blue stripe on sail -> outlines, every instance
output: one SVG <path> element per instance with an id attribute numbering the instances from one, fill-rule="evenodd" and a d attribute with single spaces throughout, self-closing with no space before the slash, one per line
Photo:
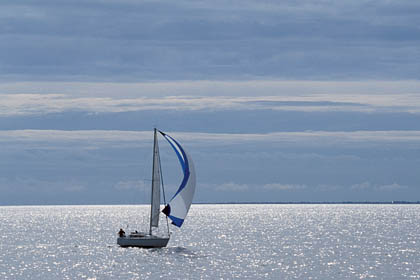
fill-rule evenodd
<path id="1" fill-rule="evenodd" d="M 184 178 L 178 190 L 177 191 L 171 199 L 171 200 L 175 198 L 174 197 L 178 195 L 182 190 L 183 189 L 184 189 L 188 181 L 190 173 L 189 172 L 188 170 L 188 174 L 184 174 Z"/>
<path id="2" fill-rule="evenodd" d="M 165 138 L 167 140 L 174 150 L 179 160 L 181 165 L 184 172 L 184 174 L 186 169 L 187 163 L 186 165 L 187 158 L 186 160 L 185 154 L 182 148 L 178 142 L 168 135 L 160 131 L 159 131 Z M 181 150 L 182 154 L 182 156 L 179 152 L 178 149 Z M 174 144 L 174 143 L 177 145 L 176 147 Z M 184 160 L 185 159 L 185 162 Z"/>
<path id="3" fill-rule="evenodd" d="M 175 151 L 177 155 L 183 169 L 184 173 L 184 177 L 182 182 L 179 188 L 172 198 L 171 199 L 171 200 L 181 192 L 185 187 L 188 181 L 190 175 L 188 159 L 181 145 L 174 139 L 168 135 L 160 131 L 159 131 L 165 138 L 168 141 Z M 178 153 L 178 149 L 181 151 L 182 155 Z M 174 141 L 175 145 L 171 142 Z"/>
<path id="4" fill-rule="evenodd" d="M 167 216 L 172 220 L 172 224 L 173 224 L 178 227 L 181 227 L 184 221 L 184 219 L 182 219 L 175 217 L 171 215 Z"/>

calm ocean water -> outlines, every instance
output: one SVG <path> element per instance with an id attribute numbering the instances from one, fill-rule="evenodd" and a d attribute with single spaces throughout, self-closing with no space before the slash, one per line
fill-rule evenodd
<path id="1" fill-rule="evenodd" d="M 189 215 L 182 229 L 172 228 L 172 237 L 167 248 L 159 249 L 120 248 L 116 244 L 116 234 L 119 228 L 139 229 L 143 220 L 147 223 L 149 206 L 38 206 L 0 207 L 1 232 L 0 255 L 0 279 L 223 279 L 361 279 L 368 278 L 391 279 L 420 279 L 420 205 L 193 205 Z"/>

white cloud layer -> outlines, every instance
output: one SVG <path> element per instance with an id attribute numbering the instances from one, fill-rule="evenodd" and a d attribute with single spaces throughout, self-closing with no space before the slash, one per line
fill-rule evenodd
<path id="1" fill-rule="evenodd" d="M 270 184 L 266 184 L 262 186 L 263 189 L 269 191 L 287 191 L 302 190 L 307 189 L 307 186 L 305 185 L 287 184 L 276 183 L 272 183 Z"/>
<path id="2" fill-rule="evenodd" d="M 224 183 L 217 185 L 215 185 L 213 189 L 216 191 L 220 191 L 225 192 L 225 191 L 232 192 L 240 192 L 247 191 L 249 190 L 249 186 L 246 184 L 239 184 L 231 182 L 227 182 L 229 183 Z"/>
<path id="3" fill-rule="evenodd" d="M 108 113 L 150 110 L 205 110 L 209 111 L 220 110 L 255 110 L 260 109 L 294 111 L 316 111 L 403 112 L 420 113 L 420 81 L 398 81 L 394 82 L 378 81 L 354 82 L 278 81 L 234 81 L 230 82 L 214 81 L 180 81 L 178 82 L 131 83 L 106 83 L 0 83 L 0 116 L 41 114 L 71 111 L 79 111 L 95 113 Z"/>
<path id="4" fill-rule="evenodd" d="M 75 181 L 64 181 L 48 180 L 44 180 L 33 178 L 17 177 L 19 178 L 13 178 L 13 180 L 5 180 L 4 178 L 0 179 L 0 190 L 7 192 L 14 191 L 15 189 L 19 189 L 23 192 L 31 194 L 36 193 L 48 193 L 52 194 L 56 192 L 73 193 L 77 193 L 85 191 L 87 187 L 79 182 Z"/>
<path id="5" fill-rule="evenodd" d="M 402 185 L 397 183 L 387 184 L 374 184 L 370 182 L 363 182 L 361 183 L 352 185 L 349 189 L 360 191 L 380 191 L 391 192 L 405 190 L 409 188 L 408 186 Z"/>
<path id="6" fill-rule="evenodd" d="M 134 181 L 130 181 L 124 180 L 126 181 L 121 181 L 117 182 L 114 186 L 115 189 L 119 191 L 129 191 L 131 190 L 145 192 L 149 190 L 149 185 L 146 186 L 145 182 L 141 180 Z"/>
<path id="7" fill-rule="evenodd" d="M 403 190 L 409 190 L 408 186 L 395 183 L 389 184 L 381 184 L 368 182 L 364 182 L 352 185 L 349 187 L 342 185 L 330 185 L 324 184 L 312 185 L 300 184 L 270 183 L 261 185 L 249 184 L 244 184 L 232 182 L 226 182 L 228 183 L 212 184 L 205 184 L 203 187 L 219 192 L 254 192 L 258 191 L 267 192 L 292 192 L 296 191 L 303 192 L 341 192 L 346 189 L 362 192 L 370 191 L 379 192 L 397 192 Z"/>
<path id="8" fill-rule="evenodd" d="M 304 132 L 279 132 L 263 134 L 227 134 L 217 133 L 167 132 L 181 141 L 191 143 L 197 145 L 225 145 L 239 143 L 289 143 L 302 142 L 300 143 L 325 145 L 351 143 L 411 143 L 415 144 L 420 142 L 420 131 L 358 131 L 344 132 L 336 131 L 332 132 L 328 131 L 306 131 Z M 151 142 L 152 131 L 129 131 L 107 130 L 84 130 L 74 131 L 52 130 L 0 130 L 0 142 L 17 143 L 40 143 L 57 144 L 71 142 L 89 145 L 108 145 L 114 143 L 121 145 L 127 144 L 131 146 L 133 142 L 139 145 Z"/>

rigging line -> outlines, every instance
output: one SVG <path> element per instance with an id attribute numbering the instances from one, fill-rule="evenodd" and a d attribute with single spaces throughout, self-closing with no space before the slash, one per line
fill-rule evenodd
<path id="1" fill-rule="evenodd" d="M 159 164 L 161 180 L 162 191 L 164 203 L 165 207 L 166 205 L 166 199 L 164 185 L 163 175 L 161 162 L 160 157 L 160 152 L 159 155 Z M 168 235 L 169 237 L 170 235 L 169 226 L 168 217 L 169 216 L 165 215 L 167 225 Z"/>
<path id="2" fill-rule="evenodd" d="M 164 186 L 163 175 L 161 163 L 160 158 L 160 154 L 158 155 L 159 157 L 159 162 L 160 174 L 161 180 L 162 190 L 164 203 L 166 206 L 166 200 Z"/>
<path id="3" fill-rule="evenodd" d="M 157 139 L 157 131 L 155 127 L 154 131 L 154 135 L 153 154 L 152 175 L 152 181 L 151 198 L 151 202 L 150 219 L 150 223 L 149 234 L 152 235 L 152 230 L 153 212 L 153 200 L 154 196 L 152 195 L 154 194 L 153 189 L 153 183 L 155 179 L 155 165 L 156 155 L 158 156 L 158 160 L 160 161 L 159 150 Z M 160 201 L 160 196 L 159 199 Z"/>

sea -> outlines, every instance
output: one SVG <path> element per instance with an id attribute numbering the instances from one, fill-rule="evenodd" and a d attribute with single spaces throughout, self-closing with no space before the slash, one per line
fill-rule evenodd
<path id="1" fill-rule="evenodd" d="M 204 205 L 193 204 L 182 228 L 171 227 L 171 240 L 165 249 L 120 248 L 116 243 L 118 230 L 147 230 L 149 205 L 101 206 L 0 206 L 0 279 L 371 279 L 420 279 L 420 205 L 320 204 L 219 204 Z M 162 218 L 161 225 L 165 229 L 166 221 Z"/>

